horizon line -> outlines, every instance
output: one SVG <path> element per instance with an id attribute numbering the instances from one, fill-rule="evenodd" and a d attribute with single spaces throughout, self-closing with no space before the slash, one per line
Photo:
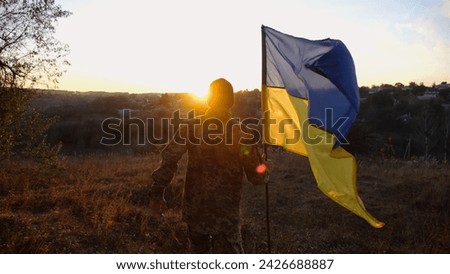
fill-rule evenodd
<path id="1" fill-rule="evenodd" d="M 193 91 L 139 91 L 119 91 L 97 90 L 76 90 L 64 89 L 56 87 L 54 88 L 28 88 L 40 91 L 56 91 L 61 92 L 84 93 L 113 93 L 134 94 L 192 94 Z M 364 85 L 358 86 L 359 89 L 365 87 L 369 88 L 376 87 L 380 87 L 383 85 L 390 85 L 395 87 L 395 84 L 400 83 L 406 87 L 408 87 L 410 83 L 414 83 L 419 86 L 423 85 L 423 86 L 427 87 L 431 87 L 434 85 L 438 85 L 447 83 L 448 85 L 449 81 L 439 81 L 439 83 L 433 82 L 433 85 L 427 85 L 422 82 L 417 83 L 416 81 L 411 81 L 406 85 L 399 81 L 393 84 L 386 83 L 374 84 L 370 85 L 372 86 Z M 261 92 L 260 88 L 255 88 L 251 89 L 248 88 L 244 89 L 235 90 L 234 92 L 249 92 L 257 90 Z"/>

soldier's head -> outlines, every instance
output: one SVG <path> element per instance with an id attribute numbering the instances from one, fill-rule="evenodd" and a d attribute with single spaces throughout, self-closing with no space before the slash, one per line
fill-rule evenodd
<path id="1" fill-rule="evenodd" d="M 230 109 L 234 104 L 234 97 L 233 88 L 231 84 L 226 80 L 221 78 L 215 80 L 210 84 L 208 96 L 207 101 L 209 108 L 215 108 Z"/>

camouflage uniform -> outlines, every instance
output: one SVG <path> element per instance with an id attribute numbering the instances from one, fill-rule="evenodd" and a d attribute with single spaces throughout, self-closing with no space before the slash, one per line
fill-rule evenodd
<path id="1" fill-rule="evenodd" d="M 177 143 L 173 139 L 161 153 L 162 160 L 159 168 L 153 172 L 152 177 L 154 181 L 152 188 L 152 196 L 162 196 L 163 189 L 169 184 L 178 167 L 177 163 L 186 151 L 188 155 L 188 163 L 184 187 L 183 206 L 183 219 L 188 225 L 191 252 L 198 253 L 243 253 L 240 225 L 240 203 L 243 185 L 243 177 L 244 173 L 249 181 L 255 184 L 262 184 L 264 175 L 259 173 L 255 170 L 259 164 L 260 158 L 256 146 L 245 146 L 240 144 L 240 138 L 245 137 L 240 124 L 234 126 L 230 137 L 233 141 L 226 143 L 224 134 L 221 143 L 215 145 L 207 144 L 201 125 L 210 118 L 218 119 L 225 124 L 230 118 L 227 108 L 211 108 L 205 115 L 198 117 L 202 123 L 196 126 L 190 131 L 183 126 L 180 130 L 180 136 L 187 139 L 189 134 L 203 137 L 200 144 L 194 144 L 190 142 L 183 144 Z"/>

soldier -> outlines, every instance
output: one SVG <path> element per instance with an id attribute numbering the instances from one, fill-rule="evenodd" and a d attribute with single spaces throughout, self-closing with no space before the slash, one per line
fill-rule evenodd
<path id="1" fill-rule="evenodd" d="M 186 151 L 188 155 L 188 163 L 185 181 L 182 211 L 183 219 L 187 224 L 190 249 L 191 253 L 243 253 L 242 240 L 240 226 L 240 203 L 242 191 L 244 173 L 249 181 L 254 184 L 262 184 L 264 180 L 265 167 L 261 162 L 256 143 L 249 145 L 242 145 L 242 139 L 247 131 L 235 120 L 230 118 L 229 109 L 234 105 L 234 95 L 232 85 L 224 79 L 220 78 L 211 83 L 207 102 L 209 107 L 205 115 L 197 117 L 198 123 L 189 128 L 185 125 L 181 126 L 176 136 L 166 147 L 161 153 L 161 159 L 160 167 L 153 172 L 152 177 L 154 182 L 151 189 L 151 208 L 161 211 L 165 206 L 163 195 L 165 189 L 170 182 L 178 167 L 177 163 Z M 209 129 L 210 124 L 214 124 L 214 135 Z M 192 136 L 201 136 L 200 140 L 193 140 Z M 226 126 L 231 122 L 233 127 Z"/>

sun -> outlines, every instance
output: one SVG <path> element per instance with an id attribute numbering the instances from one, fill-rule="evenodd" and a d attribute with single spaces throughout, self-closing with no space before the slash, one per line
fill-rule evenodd
<path id="1" fill-rule="evenodd" d="M 208 93 L 208 91 L 206 90 L 199 90 L 197 91 L 191 92 L 192 95 L 198 99 L 202 100 L 206 100 Z"/>

